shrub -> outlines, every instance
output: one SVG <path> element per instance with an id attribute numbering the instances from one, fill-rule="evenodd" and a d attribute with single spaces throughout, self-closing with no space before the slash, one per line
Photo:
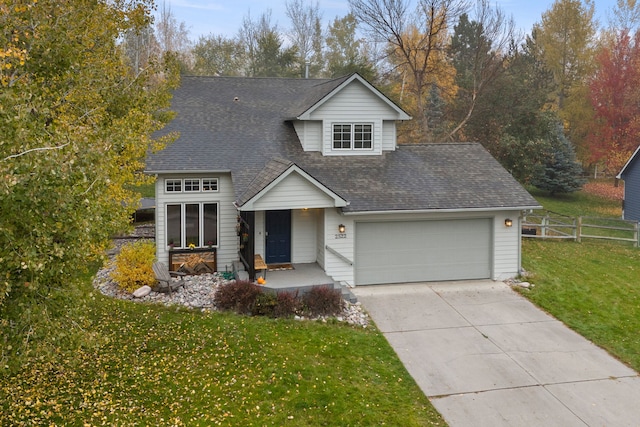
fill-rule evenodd
<path id="1" fill-rule="evenodd" d="M 256 300 L 262 291 L 258 286 L 248 281 L 242 281 L 236 280 L 220 287 L 216 292 L 214 298 L 214 302 L 219 309 L 224 310 L 230 310 L 235 311 L 240 314 L 247 314 L 252 313 Z"/>
<path id="2" fill-rule="evenodd" d="M 300 300 L 298 296 L 298 292 L 290 292 L 285 291 L 277 293 L 276 298 L 277 303 L 275 307 L 274 314 L 275 317 L 291 317 L 296 314 L 300 308 L 301 304 Z"/>
<path id="3" fill-rule="evenodd" d="M 155 244 L 150 241 L 140 241 L 123 246 L 115 259 L 115 265 L 116 267 L 111 276 L 118 284 L 121 289 L 131 292 L 144 285 L 153 286 L 156 282 L 155 276 L 152 267 L 155 257 Z"/>
<path id="4" fill-rule="evenodd" d="M 255 303 L 252 309 L 252 315 L 258 315 L 263 316 L 276 317 L 275 313 L 276 307 L 278 303 L 276 294 L 272 292 L 265 292 L 261 290 L 261 292 L 256 298 Z"/>
<path id="5" fill-rule="evenodd" d="M 319 316 L 334 315 L 340 313 L 342 309 L 343 301 L 341 291 L 327 286 L 318 286 L 311 289 L 303 295 L 302 301 L 305 309 L 311 316 Z"/>

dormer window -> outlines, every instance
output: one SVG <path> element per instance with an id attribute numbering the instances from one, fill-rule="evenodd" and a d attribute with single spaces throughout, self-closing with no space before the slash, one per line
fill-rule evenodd
<path id="1" fill-rule="evenodd" d="M 365 123 L 342 123 L 333 125 L 333 142 L 332 146 L 334 150 L 371 150 L 373 147 L 373 125 Z"/>

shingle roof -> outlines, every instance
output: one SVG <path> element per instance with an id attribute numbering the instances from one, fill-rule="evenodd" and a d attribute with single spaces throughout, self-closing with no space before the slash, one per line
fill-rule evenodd
<path id="1" fill-rule="evenodd" d="M 255 194 L 293 163 L 351 204 L 342 210 L 347 212 L 405 210 L 509 208 L 535 207 L 539 205 L 479 143 L 454 143 L 399 146 L 396 150 L 377 156 L 323 156 L 318 152 L 304 152 L 290 121 L 311 107 L 344 82 L 346 78 L 329 80 L 266 78 L 184 77 L 181 86 L 175 93 L 171 108 L 178 114 L 163 132 L 179 131 L 180 137 L 171 146 L 148 157 L 146 169 L 148 173 L 231 171 L 237 203 L 244 203 L 248 194 Z"/>

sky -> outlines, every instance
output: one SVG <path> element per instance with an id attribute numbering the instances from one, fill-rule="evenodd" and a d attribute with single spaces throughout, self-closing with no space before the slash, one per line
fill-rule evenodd
<path id="1" fill-rule="evenodd" d="M 285 12 L 285 0 L 156 0 L 160 8 L 164 1 L 178 22 L 184 22 L 189 32 L 190 38 L 195 41 L 201 36 L 206 36 L 211 34 L 232 37 L 236 35 L 242 24 L 243 17 L 250 15 L 252 19 L 256 20 L 265 12 L 270 9 L 272 13 L 272 23 L 277 24 L 279 29 L 284 32 L 290 24 Z M 553 0 L 491 0 L 492 4 L 496 4 L 508 15 L 513 16 L 517 27 L 526 33 L 530 30 L 534 23 L 539 22 L 543 13 L 552 7 Z M 317 0 L 322 14 L 324 28 L 337 17 L 342 17 L 349 13 L 348 0 Z M 601 24 L 606 24 L 608 15 L 616 0 L 594 0 L 596 17 Z M 310 0 L 314 5 L 316 0 Z"/>

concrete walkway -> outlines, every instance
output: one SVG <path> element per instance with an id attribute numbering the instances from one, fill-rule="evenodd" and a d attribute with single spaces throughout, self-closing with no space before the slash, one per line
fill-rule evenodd
<path id="1" fill-rule="evenodd" d="M 411 375 L 451 427 L 466 426 L 563 426 L 631 426 L 640 427 L 640 378 L 637 373 L 536 307 L 502 282 L 484 281 L 382 285 L 355 288 L 354 292 L 397 353 Z"/>

